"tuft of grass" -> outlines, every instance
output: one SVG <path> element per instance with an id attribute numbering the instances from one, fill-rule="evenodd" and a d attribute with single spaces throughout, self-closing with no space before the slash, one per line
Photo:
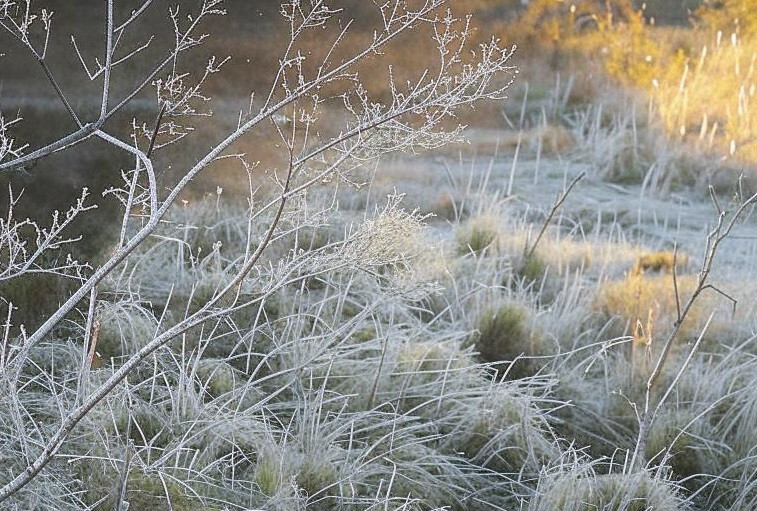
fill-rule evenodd
<path id="1" fill-rule="evenodd" d="M 507 360 L 512 360 L 524 352 L 530 333 L 528 322 L 530 318 L 527 309 L 519 304 L 513 303 L 506 303 L 486 309 L 479 317 L 476 330 L 474 345 L 484 359 L 490 362 L 499 362 Z"/>
<path id="2" fill-rule="evenodd" d="M 283 471 L 284 469 L 282 465 L 283 462 L 275 452 L 264 451 L 258 454 L 258 459 L 254 469 L 252 479 L 262 493 L 268 496 L 275 496 L 279 491 L 281 486 L 286 482 L 287 476 Z"/>
<path id="3" fill-rule="evenodd" d="M 615 331 L 621 335 L 638 330 L 637 325 L 643 327 L 645 338 L 656 338 L 660 332 L 666 333 L 677 319 L 677 306 L 675 289 L 672 275 L 648 275 L 642 274 L 630 274 L 627 278 L 609 281 L 601 285 L 594 307 L 607 318 L 620 318 L 619 324 Z M 693 308 L 684 322 L 679 335 L 683 338 L 695 335 L 706 320 L 708 315 L 703 302 L 698 302 Z M 692 293 L 696 286 L 696 275 L 682 275 L 676 280 L 681 303 Z"/>
<path id="4" fill-rule="evenodd" d="M 694 414 L 687 410 L 670 409 L 657 416 L 653 425 L 646 448 L 646 458 L 654 465 L 664 464 L 669 466 L 672 473 L 677 479 L 684 479 L 703 474 L 710 474 L 717 473 L 719 468 L 715 462 L 713 453 L 708 452 L 707 439 L 715 438 L 712 431 L 702 431 L 707 423 L 707 419 L 695 420 Z"/>
<path id="5" fill-rule="evenodd" d="M 203 389 L 205 389 L 212 398 L 216 398 L 232 392 L 242 380 L 243 374 L 223 359 L 215 359 L 205 358 L 200 360 L 197 366 L 196 373 L 201 383 Z"/>
<path id="6" fill-rule="evenodd" d="M 330 461 L 319 456 L 305 458 L 295 478 L 297 484 L 305 493 L 314 500 L 318 500 L 322 499 L 326 496 L 337 494 L 338 487 L 339 473 L 336 466 Z M 325 510 L 327 507 L 320 506 Z"/>
<path id="7" fill-rule="evenodd" d="M 533 312 L 526 306 L 520 303 L 512 301 L 507 301 L 487 308 L 478 316 L 475 326 L 475 330 L 470 339 L 483 360 L 490 363 L 495 363 L 499 369 L 509 379 L 518 379 L 533 375 L 547 362 L 543 360 L 533 360 L 528 357 L 550 355 L 550 349 L 543 345 L 545 340 L 533 327 Z"/>
<path id="8" fill-rule="evenodd" d="M 190 486 L 171 472 L 153 470 L 147 467 L 133 466 L 129 471 L 126 483 L 125 499 L 122 503 L 128 505 L 129 510 L 148 511 L 164 508 L 179 511 L 218 511 L 222 508 L 207 504 L 199 495 L 193 494 Z M 86 497 L 89 502 L 87 508 L 99 511 L 117 509 L 121 490 L 122 475 L 117 467 L 97 460 L 91 460 L 81 464 L 79 468 L 84 474 L 83 482 L 87 487 Z"/>
<path id="9" fill-rule="evenodd" d="M 688 255 L 669 251 L 645 253 L 638 256 L 630 272 L 631 276 L 638 276 L 644 273 L 653 272 L 659 273 L 662 272 L 669 274 L 673 272 L 674 267 L 678 273 L 688 265 Z"/>
<path id="10" fill-rule="evenodd" d="M 471 218 L 459 227 L 456 234 L 458 247 L 458 253 L 463 254 L 472 253 L 476 255 L 497 250 L 500 234 L 500 227 L 501 221 L 493 215 L 487 214 L 483 214 Z"/>
<path id="11" fill-rule="evenodd" d="M 460 453 L 475 463 L 505 473 L 523 471 L 536 474 L 543 465 L 556 458 L 559 450 L 551 438 L 552 432 L 545 414 L 539 410 L 534 399 L 514 392 L 508 387 L 496 387 L 465 405 L 461 404 L 459 409 L 447 410 L 448 417 L 447 422 L 452 426 L 452 431 L 446 443 L 448 448 Z"/>
<path id="12" fill-rule="evenodd" d="M 538 282 L 543 278 L 547 270 L 547 264 L 541 256 L 535 252 L 524 259 L 518 268 L 517 274 L 528 282 Z"/>
<path id="13" fill-rule="evenodd" d="M 582 475 L 577 471 L 546 475 L 540 482 L 538 495 L 529 503 L 528 511 L 583 511 L 587 510 L 616 511 L 643 511 L 647 510 L 664 511 L 679 511 L 683 503 L 676 495 L 673 485 L 644 472 L 633 474 Z"/>
<path id="14" fill-rule="evenodd" d="M 128 502 L 128 509 L 135 511 L 150 511 L 163 506 L 178 511 L 215 511 L 221 508 L 206 506 L 202 502 L 187 495 L 185 487 L 171 476 L 155 474 L 138 470 L 131 470 L 127 482 L 126 502 Z M 97 509 L 112 509 L 111 506 L 101 504 Z"/>
<path id="15" fill-rule="evenodd" d="M 157 329 L 157 323 L 151 311 L 141 304 L 129 301 L 107 302 L 102 301 L 97 307 L 96 344 L 97 353 L 105 365 L 110 365 L 110 359 L 132 355 L 153 337 Z"/>

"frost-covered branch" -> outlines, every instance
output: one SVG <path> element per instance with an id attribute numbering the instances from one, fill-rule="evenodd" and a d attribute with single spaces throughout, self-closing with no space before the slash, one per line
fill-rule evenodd
<path id="1" fill-rule="evenodd" d="M 25 470 L 12 474 L 0 491 L 1 502 L 29 483 L 56 457 L 79 423 L 148 358 L 165 345 L 212 320 L 221 320 L 242 309 L 253 309 L 282 287 L 338 268 L 353 267 L 372 274 L 383 265 L 399 265 L 404 255 L 385 238 L 395 231 L 415 232 L 416 216 L 398 213 L 395 202 L 329 253 L 321 252 L 319 258 L 294 253 L 275 265 L 264 258 L 273 243 L 287 236 L 288 208 L 319 181 L 350 182 L 352 172 L 366 162 L 386 153 L 433 149 L 459 138 L 461 127 L 456 121 L 457 112 L 482 100 L 501 100 L 515 73 L 509 62 L 513 51 L 494 38 L 471 49 L 469 19 L 459 20 L 443 8 L 444 0 L 396 1 L 375 4 L 382 21 L 365 44 L 354 48 L 347 44 L 351 21 L 343 22 L 323 51 L 302 51 L 303 36 L 335 26 L 347 14 L 319 0 L 288 0 L 280 8 L 288 28 L 285 47 L 262 102 L 232 129 L 212 141 L 202 140 L 202 147 L 210 147 L 190 166 L 164 174 L 152 152 L 193 143 L 194 123 L 204 123 L 212 114 L 210 97 L 203 90 L 210 76 L 222 71 L 226 59 L 210 59 L 204 69 L 185 69 L 178 55 L 199 45 L 207 38 L 197 30 L 201 18 L 225 15 L 221 0 L 205 0 L 197 12 L 186 17 L 176 6 L 167 13 L 174 27 L 174 44 L 136 87 L 130 87 L 123 100 L 113 107 L 114 67 L 134 57 L 140 49 L 116 55 L 124 30 L 134 30 L 144 13 L 154 7 L 148 0 L 119 25 L 113 18 L 113 1 L 108 0 L 103 38 L 104 57 L 93 64 L 75 41 L 74 50 L 89 81 L 103 79 L 98 119 L 79 123 L 78 130 L 25 155 L 6 134 L 5 124 L 0 123 L 0 170 L 15 168 L 61 149 L 71 150 L 78 142 L 94 135 L 134 157 L 135 166 L 121 173 L 122 184 L 107 191 L 123 204 L 120 241 L 97 267 L 85 272 L 84 268 L 66 265 L 54 269 L 58 273 L 82 275 L 82 282 L 35 331 L 4 344 L 0 374 L 16 388 L 34 350 L 89 297 L 81 349 L 83 364 L 77 379 L 77 405 L 59 411 L 59 420 L 43 434 L 24 432 L 22 419 L 16 428 L 24 441 L 33 436 L 35 447 L 24 453 L 29 461 Z M 170 323 L 165 318 L 170 296 L 155 329 L 135 353 L 119 361 L 108 376 L 95 383 L 86 396 L 79 392 L 93 359 L 92 350 L 98 338 L 98 285 L 134 264 L 135 255 L 151 241 L 184 243 L 179 238 L 153 237 L 195 179 L 218 159 L 239 156 L 228 154 L 233 143 L 271 123 L 275 128 L 286 170 L 269 169 L 275 194 L 267 201 L 250 205 L 246 248 L 223 259 L 217 244 L 204 256 L 190 254 L 189 261 L 198 268 L 214 264 L 224 278 L 210 293 L 200 296 L 197 307 Z M 35 270 L 40 254 L 79 241 L 65 237 L 65 230 L 77 215 L 93 208 L 85 205 L 86 191 L 64 219 L 55 218 L 47 230 L 13 219 L 14 196 L 7 219 L 0 223 L 0 253 L 4 258 L 0 278 L 21 278 Z M 390 99 L 383 105 L 362 82 L 358 65 L 379 54 L 391 55 L 391 45 L 404 34 L 419 33 L 426 29 L 438 51 L 433 69 L 420 70 L 413 81 L 397 83 L 388 69 Z M 150 83 L 155 86 L 157 121 L 151 126 L 133 120 L 131 144 L 103 125 Z M 32 17 L 0 17 L 24 45 Z M 28 227 L 38 230 L 36 245 L 28 246 L 22 231 Z M 4 2 L 0 13 L 10 13 L 12 2 Z M 130 222 L 136 209 L 142 213 L 138 221 Z M 254 230 L 260 221 L 266 226 L 260 233 Z M 145 138 L 149 140 L 149 149 L 139 148 Z M 329 119 L 341 119 L 336 129 Z M 253 293 L 249 281 L 258 282 Z"/>

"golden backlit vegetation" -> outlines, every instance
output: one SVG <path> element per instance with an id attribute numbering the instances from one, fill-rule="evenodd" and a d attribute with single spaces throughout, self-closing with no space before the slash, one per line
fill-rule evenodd
<path id="1" fill-rule="evenodd" d="M 674 25 L 660 23 L 656 14 L 664 15 L 676 10 L 671 2 L 636 3 L 629 0 L 533 0 L 510 16 L 503 29 L 520 47 L 522 67 L 527 70 L 532 61 L 546 60 L 548 66 L 563 73 L 594 76 L 572 91 L 576 100 L 592 104 L 598 97 L 606 102 L 619 94 L 610 92 L 619 84 L 626 88 L 626 93 L 636 93 L 639 107 L 636 122 L 660 127 L 673 145 L 680 143 L 706 156 L 733 160 L 738 164 L 757 165 L 757 112 L 754 106 L 757 89 L 755 62 L 757 53 L 757 10 L 749 0 L 728 0 L 717 2 L 692 2 L 678 6 L 679 13 Z M 484 8 L 492 9 L 498 2 L 483 2 Z"/>

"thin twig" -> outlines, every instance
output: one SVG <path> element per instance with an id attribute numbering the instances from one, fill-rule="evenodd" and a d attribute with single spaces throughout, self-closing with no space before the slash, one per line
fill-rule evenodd
<path id="1" fill-rule="evenodd" d="M 166 103 L 164 100 L 161 104 L 160 109 L 156 117 L 148 149 L 145 154 L 149 158 L 151 157 L 154 147 L 157 136 L 162 120 L 164 114 L 166 109 Z"/>
<path id="2" fill-rule="evenodd" d="M 711 289 L 722 296 L 728 300 L 732 303 L 732 316 L 735 315 L 736 310 L 738 302 L 738 300 L 716 286 L 711 284 L 707 284 L 702 287 L 703 292 L 706 289 Z"/>
<path id="3" fill-rule="evenodd" d="M 108 105 L 108 100 L 110 92 L 110 82 L 112 67 L 113 45 L 113 0 L 107 0 L 106 25 L 106 42 L 104 71 L 101 103 L 100 118 L 104 118 L 107 113 Z"/>
<path id="4" fill-rule="evenodd" d="M 3 326 L 4 327 L 2 343 L 2 346 L 0 346 L 0 370 L 2 370 L 5 366 L 10 336 L 10 332 L 11 322 L 13 310 L 13 302 L 7 302 L 7 307 L 8 307 L 6 320 Z"/>
<path id="5" fill-rule="evenodd" d="M 127 490 L 131 463 L 132 459 L 133 449 L 132 441 L 130 437 L 132 425 L 132 402 L 131 395 L 128 389 L 128 383 L 127 385 L 127 400 L 128 398 L 127 411 L 128 417 L 127 422 L 127 426 L 125 434 L 126 443 L 123 470 L 121 474 L 119 486 L 119 495 L 116 504 L 116 511 L 127 511 L 129 505 L 123 506 L 126 502 Z"/>
<path id="6" fill-rule="evenodd" d="M 59 85 L 52 74 L 44 59 L 39 57 L 38 62 L 44 71 L 48 79 L 52 85 L 56 93 L 70 115 L 80 129 L 84 127 L 75 111 L 73 109 Z"/>
<path id="7" fill-rule="evenodd" d="M 561 205 L 565 200 L 572 189 L 587 173 L 583 172 L 574 178 L 565 190 L 558 195 L 539 232 L 532 246 L 524 252 L 524 261 L 526 261 L 532 256 L 554 215 Z"/>
<path id="8" fill-rule="evenodd" d="M 715 288 L 707 283 L 720 243 L 728 237 L 736 223 L 748 207 L 757 201 L 757 192 L 743 202 L 726 223 L 726 212 L 720 206 L 716 199 L 713 199 L 713 204 L 718 214 L 717 224 L 708 235 L 706 241 L 707 249 L 695 290 L 684 306 L 679 318 L 674 324 L 663 345 L 663 349 L 647 382 L 646 387 L 644 408 L 642 412 L 637 439 L 630 465 L 632 469 L 643 467 L 645 463 L 645 449 L 649 434 L 655 415 L 650 409 L 652 391 L 666 364 L 675 340 L 685 319 L 702 292 L 709 287 Z M 710 195 L 714 198 L 714 190 L 710 186 Z"/>
<path id="9" fill-rule="evenodd" d="M 120 33 L 131 23 L 145 11 L 149 6 L 153 0 L 145 0 L 143 4 L 136 10 L 132 12 L 129 18 L 115 28 L 113 32 Z"/>
<path id="10" fill-rule="evenodd" d="M 677 253 L 678 255 L 677 242 L 674 246 L 673 255 L 673 259 L 672 272 L 674 292 L 676 304 L 676 322 L 682 322 L 681 313 L 680 296 L 679 292 L 677 276 Z"/>

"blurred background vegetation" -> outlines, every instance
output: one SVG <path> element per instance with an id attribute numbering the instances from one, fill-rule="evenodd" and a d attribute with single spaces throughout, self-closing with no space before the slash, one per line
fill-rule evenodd
<path id="1" fill-rule="evenodd" d="M 757 12 L 748 0 L 653 0 L 646 2 L 627 0 L 472 0 L 451 5 L 457 14 L 473 11 L 473 24 L 482 38 L 494 32 L 504 41 L 518 46 L 516 57 L 521 74 L 516 85 L 529 84 L 529 108 L 539 112 L 539 102 L 554 85 L 555 75 L 573 79 L 569 102 L 577 107 L 624 94 L 640 95 L 654 114 L 648 121 L 659 122 L 672 141 L 690 143 L 710 153 L 728 157 L 750 165 L 757 160 L 757 141 L 753 101 L 755 92 L 754 61 L 757 48 Z M 221 73 L 211 76 L 207 90 L 213 98 L 215 116 L 195 128 L 202 134 L 216 134 L 236 121 L 238 110 L 249 104 L 249 93 L 265 94 L 285 41 L 277 35 L 284 27 L 275 2 L 225 1 L 230 16 L 210 20 L 204 28 L 212 36 L 178 68 L 197 74 L 203 70 L 209 56 L 232 57 Z M 38 146 L 75 128 L 48 84 L 41 68 L 25 50 L 6 33 L 0 33 L 0 104 L 5 112 L 19 112 L 25 121 L 17 125 L 17 138 Z M 81 117 L 92 118 L 98 107 L 99 83 L 88 81 L 71 46 L 72 36 L 90 62 L 101 54 L 101 31 L 91 29 L 103 17 L 101 2 L 82 0 L 78 10 L 64 9 L 51 0 L 33 2 L 54 12 L 48 64 Z M 2 175 L 2 181 L 13 180 L 29 190 L 48 187 L 26 186 L 39 180 L 54 182 L 56 191 L 70 188 L 75 197 L 84 184 L 99 192 L 118 172 L 102 170 L 102 148 L 93 144 L 90 151 L 76 151 L 92 155 L 87 161 L 71 161 L 64 155 L 42 162 L 26 174 Z M 162 2 L 150 8 L 155 12 L 141 21 L 142 31 L 121 42 L 124 48 L 135 47 L 152 36 L 150 47 L 116 73 L 115 82 L 125 91 L 138 80 L 172 40 L 171 19 L 156 12 L 170 7 Z M 429 54 L 417 46 L 425 39 L 416 34 L 412 45 L 400 40 L 388 51 L 399 79 L 412 77 L 427 67 Z M 133 118 L 138 124 L 151 122 L 158 108 L 154 90 L 148 87 L 135 104 L 108 127 L 129 133 Z M 377 13 L 371 2 L 338 1 L 330 3 L 346 10 L 343 20 L 355 19 L 348 37 L 363 41 Z M 386 95 L 386 67 L 378 56 L 361 69 L 361 76 L 379 100 Z M 507 128 L 495 106 L 473 112 L 466 121 L 473 125 Z M 57 193 L 47 198 L 35 197 L 34 203 L 54 203 L 63 208 L 70 200 L 69 194 Z M 117 2 L 119 20 L 141 3 L 133 1 Z M 201 193 L 214 189 L 220 172 L 207 183 L 199 183 L 195 190 Z M 303 47 L 327 44 L 328 36 L 303 42 Z M 266 162 L 265 145 L 249 143 L 247 149 L 255 144 L 260 161 Z M 190 12 L 194 1 L 177 2 L 184 13 Z M 518 101 L 511 101 L 503 108 L 519 110 Z"/>

